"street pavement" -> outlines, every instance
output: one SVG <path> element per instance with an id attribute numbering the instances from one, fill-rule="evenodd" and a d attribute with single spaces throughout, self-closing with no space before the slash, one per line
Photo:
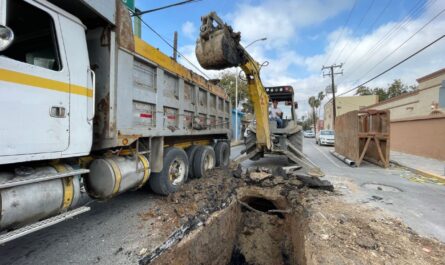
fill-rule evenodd
<path id="1" fill-rule="evenodd" d="M 419 234 L 430 237 L 434 237 L 445 243 L 445 188 L 443 184 L 434 182 L 399 167 L 392 167 L 385 169 L 364 161 L 359 168 L 353 168 L 348 166 L 328 152 L 335 148 L 326 146 L 317 146 L 313 138 L 304 138 L 303 152 L 327 174 L 324 178 L 331 181 L 337 190 L 344 194 L 347 201 L 368 204 L 374 207 L 380 207 L 395 217 L 401 218 L 404 222 Z M 289 165 L 285 157 L 266 157 L 258 161 L 246 161 L 242 164 L 247 167 L 257 166 L 276 167 Z M 236 156 L 243 148 L 243 145 L 232 148 L 232 157 Z"/>
<path id="2" fill-rule="evenodd" d="M 153 245 L 149 241 L 156 237 L 156 232 L 152 231 L 149 222 L 141 222 L 140 213 L 147 212 L 156 207 L 155 199 L 160 197 L 145 190 L 141 190 L 133 192 L 129 192 L 106 202 L 94 202 L 90 204 L 92 209 L 88 212 L 56 225 L 10 242 L 0 246 L 0 264 L 37 264 L 137 264 L 142 246 Z M 440 185 L 421 178 L 406 170 L 399 168 L 383 169 L 365 162 L 361 168 L 350 168 L 328 153 L 333 148 L 316 146 L 313 139 L 304 139 L 304 152 L 317 164 L 321 167 L 326 174 L 325 178 L 333 182 L 337 190 L 345 194 L 345 198 L 352 202 L 364 203 L 385 209 L 394 216 L 399 217 L 421 235 L 433 236 L 445 242 L 445 186 Z M 257 161 L 247 161 L 242 164 L 247 167 L 256 166 L 276 167 L 289 165 L 285 157 L 267 157 Z M 232 157 L 236 156 L 245 147 L 241 145 L 232 148 Z"/>

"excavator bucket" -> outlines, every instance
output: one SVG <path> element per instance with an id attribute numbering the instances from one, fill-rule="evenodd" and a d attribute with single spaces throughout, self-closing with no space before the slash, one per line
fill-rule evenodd
<path id="1" fill-rule="evenodd" d="M 202 22 L 200 36 L 198 40 L 197 40 L 195 52 L 200 65 L 204 68 L 210 70 L 219 70 L 238 66 L 246 62 L 243 53 L 242 48 L 239 43 L 240 37 L 240 33 L 236 33 L 228 26 L 220 21 L 216 14 L 210 12 L 210 14 L 201 18 Z M 215 27 L 214 22 L 218 23 Z"/>

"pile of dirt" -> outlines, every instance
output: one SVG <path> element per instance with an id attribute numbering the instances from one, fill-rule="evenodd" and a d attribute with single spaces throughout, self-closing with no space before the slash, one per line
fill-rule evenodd
<path id="1" fill-rule="evenodd" d="M 311 190 L 301 195 L 301 202 L 307 214 L 307 227 L 305 245 L 307 264 L 414 264 L 445 264 L 445 245 L 436 240 L 422 237 L 397 219 L 391 217 L 382 210 L 363 205 L 347 203 L 338 194 L 328 193 Z"/>

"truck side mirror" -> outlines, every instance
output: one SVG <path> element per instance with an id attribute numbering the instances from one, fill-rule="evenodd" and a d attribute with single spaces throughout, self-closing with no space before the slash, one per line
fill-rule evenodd
<path id="1" fill-rule="evenodd" d="M 294 102 L 294 105 L 295 109 L 298 109 L 298 102 Z"/>
<path id="2" fill-rule="evenodd" d="M 12 43 L 14 39 L 14 35 L 13 31 L 9 27 L 1 25 L 0 26 L 0 51 L 3 51 L 7 49 Z"/>

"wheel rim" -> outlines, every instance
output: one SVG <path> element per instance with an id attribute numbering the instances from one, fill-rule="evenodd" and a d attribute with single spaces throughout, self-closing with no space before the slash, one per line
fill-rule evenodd
<path id="1" fill-rule="evenodd" d="M 204 163 L 204 170 L 206 171 L 212 169 L 213 169 L 215 162 L 214 157 L 210 154 L 209 153 L 205 155 L 203 163 Z"/>
<path id="2" fill-rule="evenodd" d="M 173 185 L 177 185 L 183 181 L 185 177 L 186 167 L 185 162 L 182 160 L 176 159 L 171 162 L 168 173 L 169 179 L 172 184 Z"/>

